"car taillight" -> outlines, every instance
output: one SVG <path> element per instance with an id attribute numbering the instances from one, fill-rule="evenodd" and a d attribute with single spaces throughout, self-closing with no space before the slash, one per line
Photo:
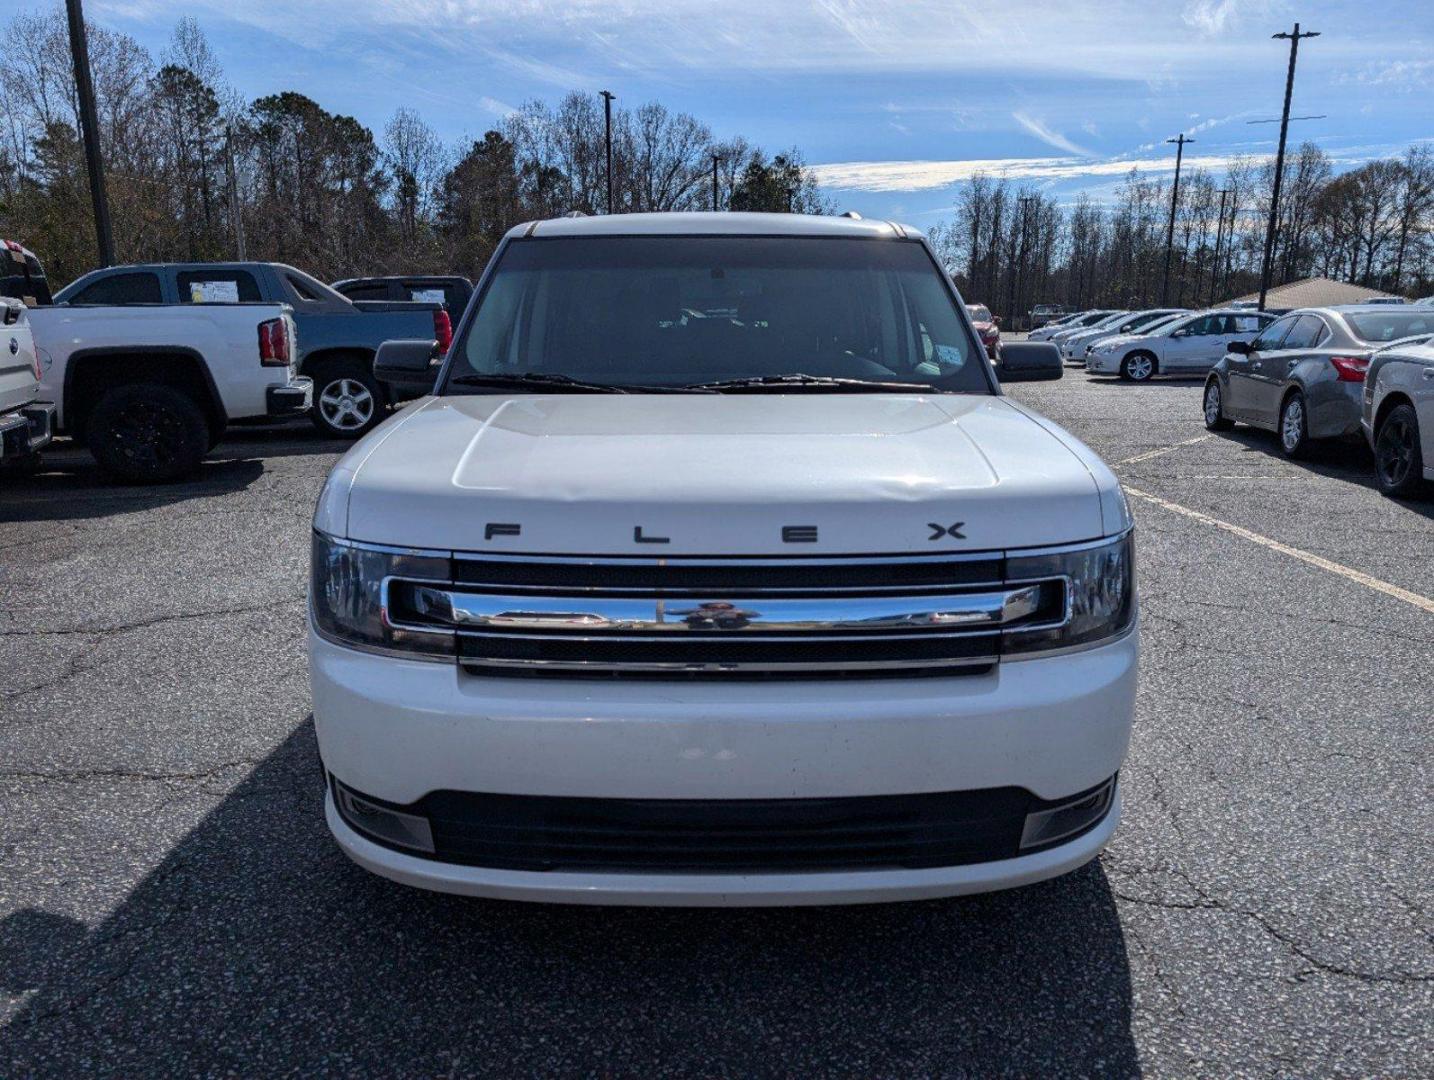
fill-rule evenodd
<path id="1" fill-rule="evenodd" d="M 262 366 L 287 367 L 290 361 L 289 338 L 285 319 L 279 318 L 262 322 L 258 328 L 260 361 Z"/>
<path id="2" fill-rule="evenodd" d="M 1331 356 L 1330 361 L 1336 370 L 1339 381 L 1348 382 L 1363 382 L 1370 363 L 1368 358 L 1357 357 Z"/>
<path id="3" fill-rule="evenodd" d="M 444 309 L 440 308 L 433 311 L 434 335 L 440 353 L 446 353 L 452 342 L 453 332 L 451 321 L 448 312 Z"/>

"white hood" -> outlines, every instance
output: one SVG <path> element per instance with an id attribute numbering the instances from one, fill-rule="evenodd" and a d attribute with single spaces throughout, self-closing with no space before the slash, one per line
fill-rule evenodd
<path id="1" fill-rule="evenodd" d="M 674 555 L 893 553 L 988 549 L 1065 543 L 1100 537 L 1124 529 L 1126 512 L 1114 478 L 1090 451 L 1054 425 L 1000 396 L 879 394 L 589 395 L 449 396 L 419 402 L 360 441 L 336 467 L 315 515 L 317 528 L 362 541 L 411 547 L 547 553 Z M 817 526 L 817 543 L 784 543 L 786 526 Z M 955 526 L 962 536 L 932 540 L 932 524 Z M 486 536 L 490 524 L 519 525 L 519 535 Z"/>

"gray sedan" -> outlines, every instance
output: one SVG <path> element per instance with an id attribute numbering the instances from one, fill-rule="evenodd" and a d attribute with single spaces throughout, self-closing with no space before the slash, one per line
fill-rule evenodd
<path id="1" fill-rule="evenodd" d="M 1288 457 L 1299 457 L 1316 440 L 1359 434 L 1363 384 L 1372 354 L 1384 344 L 1407 337 L 1434 331 L 1434 312 L 1409 306 L 1351 305 L 1296 310 L 1274 322 L 1249 343 L 1231 342 L 1230 351 L 1216 364 L 1206 384 L 1203 401 L 1205 425 L 1212 430 L 1227 430 L 1236 420 L 1279 433 L 1279 446 Z"/>
<path id="2" fill-rule="evenodd" d="M 1434 341 L 1428 336 L 1406 339 L 1374 354 L 1364 383 L 1362 425 L 1375 455 L 1376 476 L 1380 489 L 1387 495 L 1402 497 L 1427 493 L 1434 478 Z"/>

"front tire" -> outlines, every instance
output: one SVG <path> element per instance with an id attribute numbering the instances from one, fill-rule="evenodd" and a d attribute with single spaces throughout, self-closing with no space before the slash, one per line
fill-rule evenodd
<path id="1" fill-rule="evenodd" d="M 1128 355 L 1122 362 L 1120 369 L 1120 377 L 1125 381 L 1144 382 L 1149 381 L 1156 372 L 1155 358 L 1148 353 L 1139 352 Z"/>
<path id="2" fill-rule="evenodd" d="M 1403 498 L 1421 495 L 1428 489 L 1423 477 L 1423 466 L 1419 427 L 1416 410 L 1410 404 L 1399 404 L 1383 418 L 1376 433 L 1374 446 L 1377 482 L 1382 493 L 1392 497 Z"/>
<path id="3" fill-rule="evenodd" d="M 1305 455 L 1310 447 L 1311 440 L 1308 433 L 1308 425 L 1305 401 L 1301 392 L 1295 391 L 1286 398 L 1280 410 L 1278 434 L 1281 451 L 1289 458 L 1296 459 Z"/>
<path id="4" fill-rule="evenodd" d="M 1219 432 L 1231 430 L 1235 424 L 1223 414 L 1223 393 L 1218 379 L 1211 378 L 1208 382 L 1205 389 L 1203 402 L 1204 422 L 1208 431 Z"/>
<path id="5" fill-rule="evenodd" d="M 311 420 L 320 432 L 332 438 L 356 439 L 378 424 L 384 417 L 386 409 L 384 390 L 368 366 L 358 359 L 325 362 L 316 369 L 313 376 L 314 388 L 313 405 L 310 414 Z"/>
<path id="6" fill-rule="evenodd" d="M 198 403 L 182 391 L 165 384 L 139 383 L 112 388 L 101 397 L 86 422 L 86 437 L 90 451 L 103 470 L 120 479 L 137 483 L 164 483 L 194 474 L 208 448 L 210 433 L 206 418 Z"/>

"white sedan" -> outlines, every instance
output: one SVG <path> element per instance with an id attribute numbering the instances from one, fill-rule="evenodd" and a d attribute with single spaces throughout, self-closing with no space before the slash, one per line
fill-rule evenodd
<path id="1" fill-rule="evenodd" d="M 1181 375 L 1202 374 L 1209 371 L 1225 354 L 1231 341 L 1250 341 L 1276 317 L 1264 312 L 1236 309 L 1218 309 L 1166 321 L 1149 334 L 1120 336 L 1101 341 L 1085 356 L 1086 372 L 1119 375 L 1124 379 L 1143 382 L 1158 374 Z"/>
<path id="2" fill-rule="evenodd" d="M 1107 339 L 1118 336 L 1150 333 L 1159 324 L 1172 317 L 1189 313 L 1189 309 L 1176 309 L 1160 308 L 1130 313 L 1112 322 L 1107 321 L 1067 337 L 1061 343 L 1060 347 L 1064 358 L 1070 361 L 1083 363 L 1088 347 Z"/>

